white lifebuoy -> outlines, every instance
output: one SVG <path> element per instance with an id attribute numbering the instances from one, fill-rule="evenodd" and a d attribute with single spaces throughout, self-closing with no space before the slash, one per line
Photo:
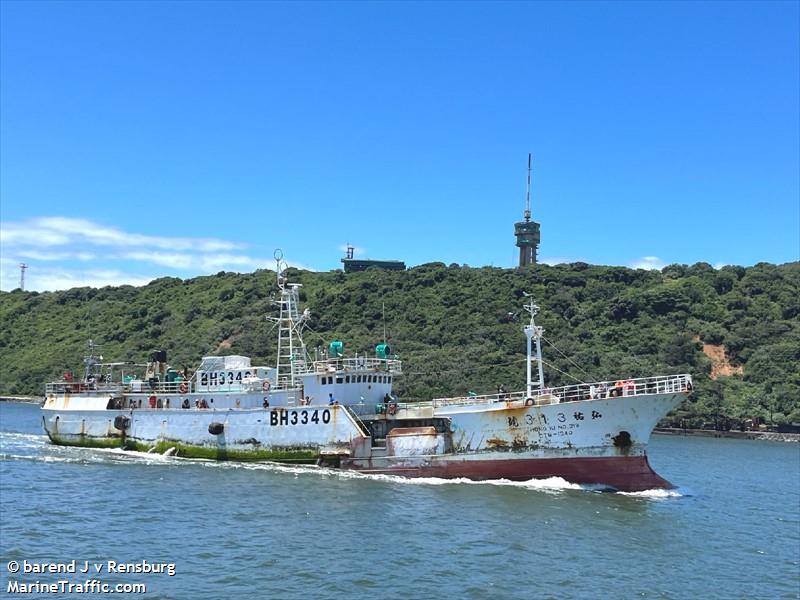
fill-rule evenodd
<path id="1" fill-rule="evenodd" d="M 525 406 L 533 406 L 534 404 L 534 399 L 531 397 L 529 397 L 525 399 Z"/>
<path id="2" fill-rule="evenodd" d="M 269 380 L 265 380 L 262 384 L 262 390 L 266 392 L 270 390 L 271 386 L 271 384 Z"/>

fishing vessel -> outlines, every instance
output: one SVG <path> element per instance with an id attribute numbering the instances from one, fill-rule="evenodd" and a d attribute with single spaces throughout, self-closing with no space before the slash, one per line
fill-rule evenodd
<path id="1" fill-rule="evenodd" d="M 378 344 L 372 353 L 345 356 L 343 342 L 334 341 L 311 357 L 302 338 L 310 313 L 300 310 L 299 284 L 289 283 L 284 275 L 285 265 L 278 256 L 277 360 L 274 366 L 253 366 L 245 356 L 207 356 L 193 373 L 170 368 L 165 351 L 154 352 L 145 366 L 104 362 L 91 342 L 83 375 L 78 381 L 68 374 L 46 386 L 42 412 L 43 428 L 54 444 L 90 447 L 114 447 L 200 458 L 300 462 L 369 473 L 419 477 L 526 480 L 552 477 L 624 491 L 674 487 L 650 468 L 646 451 L 651 432 L 659 420 L 686 398 L 692 389 L 691 375 L 683 374 L 550 387 L 545 386 L 541 348 L 543 329 L 534 323 L 538 308 L 530 297 L 524 307 L 531 317 L 523 329 L 527 340 L 527 381 L 524 390 L 411 402 L 400 401 L 393 392 L 394 379 L 402 375 L 401 362 L 387 343 Z"/>

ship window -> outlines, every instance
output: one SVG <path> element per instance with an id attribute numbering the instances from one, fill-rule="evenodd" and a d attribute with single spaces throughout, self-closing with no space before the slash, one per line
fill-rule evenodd
<path id="1" fill-rule="evenodd" d="M 350 383 L 350 377 L 348 374 L 345 379 L 345 383 Z"/>
<path id="2" fill-rule="evenodd" d="M 339 384 L 343 383 L 343 377 L 341 376 L 337 376 L 336 379 L 336 383 Z"/>
<path id="3" fill-rule="evenodd" d="M 392 381 L 391 375 L 388 379 L 388 383 L 390 383 L 391 385 Z"/>

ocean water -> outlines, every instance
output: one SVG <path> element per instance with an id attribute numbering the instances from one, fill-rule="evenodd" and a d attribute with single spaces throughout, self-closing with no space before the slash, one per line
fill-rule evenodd
<path id="1" fill-rule="evenodd" d="M 0 402 L 0 597 L 98 597 L 97 593 L 70 593 L 67 585 L 146 585 L 146 592 L 119 593 L 119 597 L 176 599 L 253 597 L 274 599 L 313 598 L 492 598 L 643 598 L 800 599 L 800 448 L 799 444 L 654 436 L 649 459 L 657 472 L 679 486 L 677 490 L 627 494 L 600 492 L 554 479 L 521 483 L 418 480 L 351 474 L 322 468 L 201 461 L 118 451 L 52 447 L 41 431 L 38 405 Z M 9 562 L 21 566 L 44 562 L 69 565 L 74 559 L 78 573 L 9 573 Z M 14 582 L 62 585 L 55 594 L 8 592 Z M 131 563 L 142 572 L 159 563 L 174 564 L 174 574 L 146 572 L 119 573 L 115 563 Z M 90 573 L 79 572 L 88 560 Z"/>

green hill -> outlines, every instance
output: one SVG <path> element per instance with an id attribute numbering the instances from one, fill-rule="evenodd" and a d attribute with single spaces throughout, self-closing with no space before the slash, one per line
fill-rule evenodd
<path id="1" fill-rule="evenodd" d="M 366 352 L 383 339 L 383 305 L 388 342 L 404 361 L 404 374 L 395 389 L 405 398 L 427 398 L 471 392 L 489 393 L 502 383 L 511 388 L 522 388 L 525 379 L 524 292 L 531 293 L 543 309 L 536 321 L 545 327 L 544 352 L 548 384 L 563 385 L 572 382 L 688 372 L 695 376 L 696 396 L 675 414 L 697 424 L 722 415 L 735 419 L 760 416 L 775 422 L 800 421 L 800 263 L 714 269 L 709 264 L 673 265 L 658 271 L 574 264 L 528 267 L 524 269 L 476 268 L 431 263 L 400 272 L 372 270 L 353 274 L 288 270 L 289 280 L 303 284 L 301 298 L 313 313 L 306 339 L 309 349 L 335 339 L 344 340 L 348 351 Z M 274 364 L 275 334 L 265 316 L 276 314 L 274 272 L 258 271 L 247 275 L 225 273 L 186 280 L 161 278 L 143 287 L 77 288 L 65 291 L 42 293 L 14 291 L 0 293 L 0 394 L 41 394 L 43 382 L 56 379 L 66 370 L 78 371 L 89 338 L 101 344 L 105 359 L 144 362 L 153 350 L 166 349 L 172 365 L 195 367 L 202 355 L 244 354 L 263 364 Z"/>

